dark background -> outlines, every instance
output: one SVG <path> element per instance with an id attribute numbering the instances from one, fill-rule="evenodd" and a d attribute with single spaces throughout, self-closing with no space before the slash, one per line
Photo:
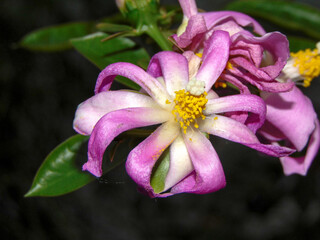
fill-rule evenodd
<path id="1" fill-rule="evenodd" d="M 126 175 L 123 165 L 106 177 L 106 183 L 93 182 L 87 186 L 71 194 L 54 198 L 24 198 L 23 195 L 28 191 L 37 170 L 48 153 L 58 144 L 75 133 L 72 128 L 72 122 L 75 110 L 78 104 L 93 95 L 93 90 L 99 70 L 79 54 L 72 50 L 58 53 L 36 53 L 17 48 L 13 45 L 24 35 L 37 28 L 71 21 L 92 20 L 101 18 L 117 11 L 113 0 L 99 0 L 88 1 L 80 0 L 58 1 L 40 0 L 1 0 L 0 7 L 1 40 L 0 45 L 0 87 L 1 155 L 0 178 L 0 233 L 3 239 L 106 239 L 110 240 L 167 239 L 256 239 L 264 240 L 275 239 L 320 239 L 320 172 L 319 159 L 315 159 L 307 177 L 295 176 L 284 177 L 278 159 L 264 156 L 243 146 L 214 138 L 213 143 L 223 164 L 228 184 L 226 188 L 215 193 L 204 195 L 181 194 L 165 199 L 151 199 L 139 193 L 131 179 Z M 320 108 L 319 97 L 320 84 L 317 78 L 309 89 L 302 89 L 312 100 L 318 113 Z M 229 1 L 200 1 L 197 6 L 210 11 L 222 9 Z M 319 7 L 319 3 L 315 0 L 307 2 Z M 268 31 L 275 30 L 274 26 L 267 24 Z M 174 1 L 164 1 L 164 3 L 178 4 Z"/>

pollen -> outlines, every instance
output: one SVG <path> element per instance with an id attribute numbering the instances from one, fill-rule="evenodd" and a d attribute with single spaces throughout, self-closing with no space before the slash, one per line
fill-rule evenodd
<path id="1" fill-rule="evenodd" d="M 233 65 L 228 61 L 226 67 L 226 69 L 230 70 L 231 69 L 232 70 L 233 69 Z"/>
<path id="2" fill-rule="evenodd" d="M 294 67 L 298 67 L 299 73 L 303 78 L 303 86 L 306 87 L 310 86 L 311 81 L 316 77 L 320 76 L 320 57 L 319 53 L 320 49 L 314 49 L 313 52 L 310 48 L 305 50 L 301 50 L 296 53 L 291 53 L 291 56 L 293 60 L 293 65 Z"/>
<path id="3" fill-rule="evenodd" d="M 192 125 L 196 128 L 199 128 L 197 121 L 198 118 L 205 119 L 205 115 L 203 115 L 203 110 L 205 110 L 205 106 L 208 101 L 206 98 L 207 94 L 205 91 L 199 95 L 194 95 L 190 92 L 183 89 L 182 90 L 176 91 L 176 95 L 174 100 L 175 106 L 171 113 L 175 116 L 175 121 L 179 123 L 181 128 L 182 128 L 184 133 L 186 133 L 187 128 Z"/>
<path id="4" fill-rule="evenodd" d="M 201 58 L 202 58 L 203 54 L 204 53 L 196 53 L 195 55 Z"/>

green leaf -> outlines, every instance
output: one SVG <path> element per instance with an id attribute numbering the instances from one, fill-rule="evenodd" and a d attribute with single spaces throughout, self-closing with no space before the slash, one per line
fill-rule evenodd
<path id="1" fill-rule="evenodd" d="M 165 181 L 167 174 L 169 170 L 170 162 L 170 155 L 169 148 L 165 150 L 160 157 L 157 162 L 153 169 L 150 182 L 151 186 L 152 186 L 155 193 L 159 193 L 163 191 L 165 186 Z"/>
<path id="2" fill-rule="evenodd" d="M 75 161 L 79 154 L 78 153 L 82 144 L 88 140 L 88 136 L 75 135 L 59 145 L 49 154 L 39 169 L 35 177 L 32 185 L 30 190 L 25 194 L 25 197 L 38 196 L 56 196 L 68 193 L 73 191 L 89 183 L 95 178 L 88 173 L 82 171 L 75 166 Z"/>
<path id="3" fill-rule="evenodd" d="M 108 23 L 100 23 L 96 25 L 96 28 L 102 31 L 111 32 L 118 32 L 131 31 L 134 29 L 131 26 L 118 24 Z"/>
<path id="4" fill-rule="evenodd" d="M 301 31 L 310 36 L 316 38 L 320 38 L 320 10 L 314 7 L 303 4 L 290 1 L 268 0 L 245 0 L 241 1 L 237 1 L 230 3 L 227 7 L 228 10 L 231 10 L 243 12 L 253 16 L 262 18 L 279 25 L 288 29 Z"/>
<path id="5" fill-rule="evenodd" d="M 287 37 L 289 41 L 290 52 L 298 52 L 299 50 L 303 50 L 308 48 L 312 49 L 316 48 L 316 41 L 315 41 L 308 39 L 299 37 L 291 36 L 287 36 Z"/>
<path id="6" fill-rule="evenodd" d="M 23 37 L 19 44 L 22 47 L 30 50 L 43 51 L 58 51 L 67 49 L 72 48 L 72 46 L 69 40 L 73 38 L 81 37 L 86 35 L 92 32 L 93 27 L 93 23 L 81 22 L 71 23 L 60 25 L 48 27 L 36 30 L 30 33 Z"/>
<path id="7" fill-rule="evenodd" d="M 93 63 L 101 69 L 103 69 L 108 65 L 112 63 L 119 62 L 128 62 L 133 63 L 142 67 L 146 68 L 150 58 L 148 54 L 145 49 L 141 48 L 136 49 L 136 44 L 131 40 L 127 38 L 121 37 L 110 39 L 106 41 L 101 41 L 105 39 L 110 35 L 100 32 L 99 32 L 80 38 L 72 39 L 71 42 L 76 49 L 83 55 Z M 122 77 L 117 77 L 117 81 L 133 89 L 138 90 L 141 88 L 136 84 L 130 80 Z"/>

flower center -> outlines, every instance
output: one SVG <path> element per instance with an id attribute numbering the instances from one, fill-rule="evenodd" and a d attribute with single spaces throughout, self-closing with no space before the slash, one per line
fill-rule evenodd
<path id="1" fill-rule="evenodd" d="M 174 101 L 175 105 L 172 113 L 175 117 L 175 121 L 180 123 L 182 129 L 185 134 L 187 129 L 192 123 L 195 128 L 197 128 L 200 126 L 197 123 L 196 119 L 200 117 L 205 120 L 205 115 L 203 115 L 203 110 L 205 110 L 205 106 L 208 101 L 206 98 L 207 94 L 204 90 L 204 82 L 195 80 L 191 80 L 186 87 L 187 91 L 183 89 L 178 91 L 175 91 L 176 95 Z"/>
<path id="2" fill-rule="evenodd" d="M 320 75 L 320 60 L 319 49 L 314 49 L 312 52 L 309 48 L 305 50 L 301 50 L 296 53 L 291 53 L 291 57 L 293 58 L 293 65 L 294 67 L 298 67 L 299 73 L 300 75 L 304 77 L 303 86 L 306 87 L 310 86 L 311 81 L 316 77 Z"/>

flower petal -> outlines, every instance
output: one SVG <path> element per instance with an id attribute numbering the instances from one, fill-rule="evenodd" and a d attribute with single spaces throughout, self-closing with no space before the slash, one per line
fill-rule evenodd
<path id="1" fill-rule="evenodd" d="M 274 126 L 285 135 L 287 139 L 291 142 L 298 151 L 301 151 L 306 145 L 310 135 L 313 131 L 315 127 L 315 121 L 317 117 L 311 101 L 301 91 L 298 87 L 294 86 L 291 91 L 282 93 L 262 94 L 263 99 L 264 98 L 267 105 L 267 112 L 266 119 Z"/>
<path id="2" fill-rule="evenodd" d="M 176 185 L 170 191 L 175 194 L 177 193 L 186 192 L 199 194 L 203 194 L 213 192 L 225 187 L 226 183 L 224 172 L 220 161 L 218 156 L 211 143 L 200 131 L 194 131 L 190 130 L 184 135 L 184 140 L 188 150 L 188 152 L 195 170 L 195 172 Z"/>
<path id="3" fill-rule="evenodd" d="M 177 35 L 177 34 L 172 35 L 172 37 L 176 42 L 180 48 L 187 48 L 190 50 L 195 50 L 204 36 L 207 30 L 206 24 L 204 19 L 201 15 L 197 14 L 190 17 L 187 23 L 188 24 L 185 31 L 181 34 Z"/>
<path id="4" fill-rule="evenodd" d="M 101 92 L 90 98 L 78 106 L 73 123 L 74 129 L 79 133 L 83 135 L 90 135 L 95 125 L 99 120 L 103 116 L 109 112 L 121 109 L 135 107 L 146 107 L 155 108 L 159 106 L 149 96 L 142 94 L 138 92 L 130 91 L 120 90 L 118 91 L 113 91 Z"/>
<path id="5" fill-rule="evenodd" d="M 218 79 L 225 68 L 229 57 L 230 38 L 228 33 L 224 31 L 216 30 L 211 36 L 205 43 L 203 55 L 203 61 L 201 66 L 196 76 L 196 79 L 200 80 L 205 82 L 205 91 L 209 91 L 214 83 Z"/>
<path id="6" fill-rule="evenodd" d="M 97 123 L 92 132 L 89 140 L 88 149 L 88 161 L 83 166 L 83 170 L 87 170 L 97 177 L 101 177 L 102 173 L 101 165 L 104 152 L 107 147 L 117 135 L 127 130 L 135 128 L 140 127 L 158 124 L 166 121 L 171 118 L 172 118 L 172 114 L 169 112 L 164 110 L 151 108 L 128 108 L 111 112 L 102 117 Z"/>
<path id="7" fill-rule="evenodd" d="M 242 144 L 251 148 L 255 149 L 268 155 L 278 157 L 282 156 L 286 156 L 294 152 L 294 150 L 289 148 L 278 146 L 263 144 L 261 144 L 253 132 L 247 127 L 243 124 L 237 121 L 230 118 L 218 115 L 211 115 L 199 123 L 199 129 L 210 134 L 218 136 L 229 140 L 235 142 Z"/>
<path id="8" fill-rule="evenodd" d="M 249 16 L 239 12 L 229 11 L 216 11 L 218 12 L 214 12 L 200 13 L 204 18 L 206 22 L 208 29 L 210 29 L 213 27 L 218 25 L 218 24 L 226 22 L 228 20 L 233 20 L 240 25 L 244 27 L 248 27 L 249 26 L 253 27 L 254 32 L 259 33 L 257 34 L 263 35 L 266 33 L 262 26 L 259 23 Z"/>
<path id="9" fill-rule="evenodd" d="M 182 9 L 184 15 L 188 18 L 189 18 L 194 15 L 196 15 L 198 11 L 197 8 L 195 0 L 179 0 L 180 5 Z"/>
<path id="10" fill-rule="evenodd" d="M 141 68 L 133 64 L 129 63 L 119 62 L 120 63 L 115 63 L 108 66 L 99 74 L 96 84 L 95 89 L 96 94 L 100 92 L 109 90 L 114 79 L 118 75 L 125 77 L 133 81 L 142 87 L 158 104 L 165 108 L 169 108 L 166 103 L 166 100 L 170 98 L 165 88 L 161 84 L 161 83 L 147 73 Z"/>
<path id="11" fill-rule="evenodd" d="M 150 61 L 147 71 L 150 75 L 156 78 L 163 77 L 165 82 L 168 93 L 174 98 L 175 92 L 179 90 L 184 89 L 188 82 L 189 78 L 188 62 L 186 58 L 182 55 L 174 52 L 164 51 L 154 55 Z"/>
<path id="12" fill-rule="evenodd" d="M 169 170 L 167 174 L 165 184 L 164 192 L 179 182 L 183 179 L 193 171 L 193 166 L 188 153 L 183 137 L 179 135 L 170 146 L 170 165 Z"/>
<path id="13" fill-rule="evenodd" d="M 262 126 L 265 120 L 266 111 L 266 107 L 264 101 L 260 97 L 253 95 L 233 95 L 209 100 L 206 105 L 206 108 L 204 112 L 205 115 L 209 115 L 215 113 L 219 113 L 239 111 L 249 112 L 252 113 L 246 121 L 246 124 L 250 130 L 254 132 Z"/>
<path id="14" fill-rule="evenodd" d="M 288 156 L 289 157 L 284 157 L 280 158 L 281 164 L 282 164 L 285 175 L 290 175 L 296 173 L 302 175 L 306 175 L 309 168 L 313 160 L 316 156 L 318 152 L 320 145 L 320 131 L 319 122 L 317 119 L 315 122 L 316 127 L 311 135 L 307 149 L 306 155 L 305 156 L 296 158 Z"/>
<path id="15" fill-rule="evenodd" d="M 126 164 L 126 170 L 130 177 L 152 197 L 165 197 L 171 194 L 155 194 L 150 184 L 150 179 L 153 167 L 158 159 L 162 153 L 174 140 L 180 133 L 180 128 L 178 124 L 174 121 L 170 121 L 163 124 L 152 134 L 131 151 L 128 157 Z"/>
<path id="16" fill-rule="evenodd" d="M 254 76 L 261 79 L 268 81 L 273 81 L 280 73 L 283 68 L 286 64 L 289 57 L 289 44 L 287 39 L 284 35 L 279 32 L 274 32 L 268 33 L 261 37 L 255 37 L 250 34 L 245 34 L 241 32 L 232 36 L 232 49 L 234 50 L 238 48 L 243 49 L 245 46 L 253 48 L 252 45 L 257 45 L 265 51 L 271 54 L 275 62 L 271 65 L 261 67 L 254 64 L 258 61 L 255 56 L 254 59 L 248 59 L 244 56 L 238 55 L 240 54 L 236 52 L 234 56 L 230 52 L 230 56 L 232 63 L 243 68 Z M 253 56 L 255 54 L 250 54 Z"/>

